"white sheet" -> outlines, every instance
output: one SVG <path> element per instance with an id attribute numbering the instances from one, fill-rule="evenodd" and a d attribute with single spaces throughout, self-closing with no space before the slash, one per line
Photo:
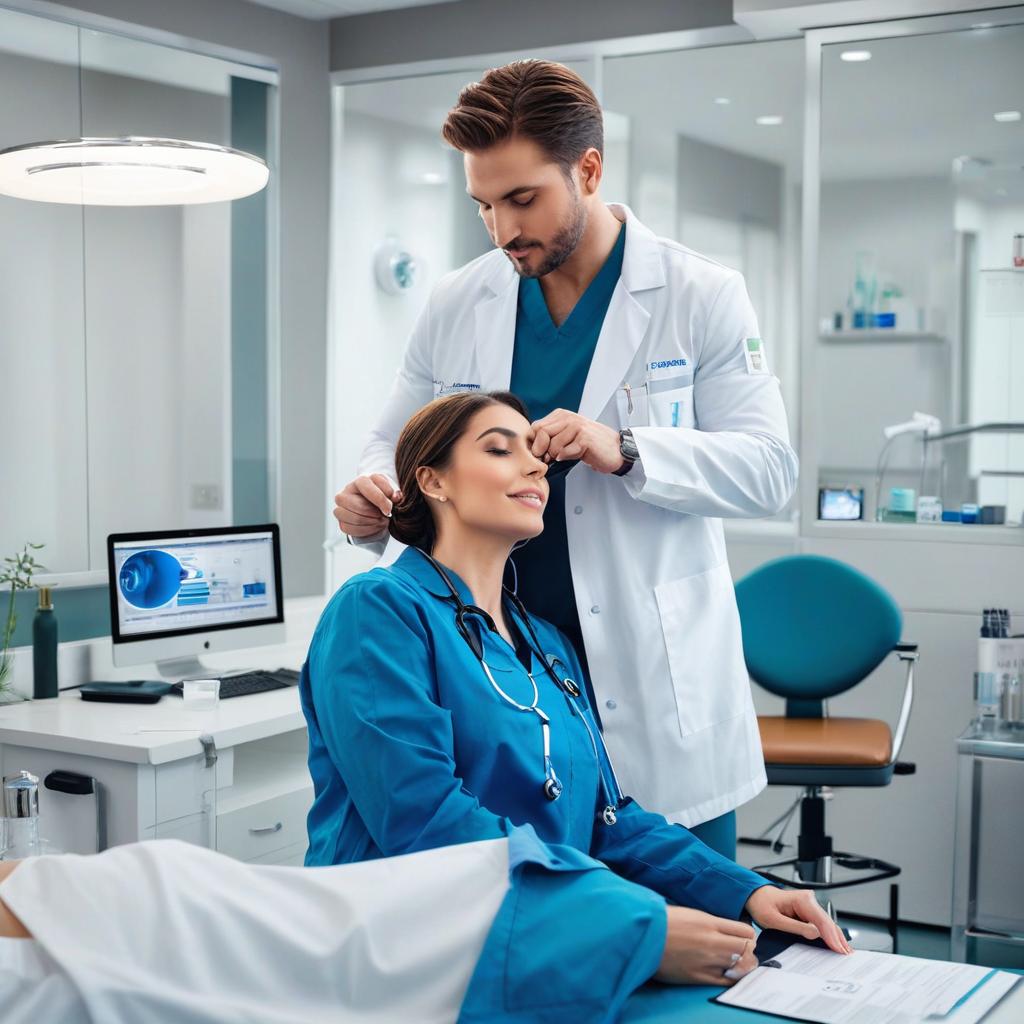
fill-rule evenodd
<path id="1" fill-rule="evenodd" d="M 252 1022 L 455 1022 L 479 953 L 509 885 L 507 840 L 494 840 L 354 865 L 309 869 L 247 865 L 178 841 L 156 841 L 115 848 L 95 857 L 46 857 L 24 862 L 0 887 L 0 896 L 34 935 L 36 940 L 7 940 L 0 949 L 0 998 L 5 1024 L 59 1020 L 64 1024 L 140 1024 Z"/>

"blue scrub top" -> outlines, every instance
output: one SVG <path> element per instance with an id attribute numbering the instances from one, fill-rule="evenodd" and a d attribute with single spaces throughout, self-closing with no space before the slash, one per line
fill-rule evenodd
<path id="1" fill-rule="evenodd" d="M 307 866 L 345 863 L 510 835 L 516 826 L 531 824 L 543 842 L 570 846 L 673 901 L 723 916 L 737 918 L 748 896 L 765 881 L 706 847 L 686 830 L 625 800 L 612 827 L 597 820 L 604 803 L 597 762 L 583 718 L 597 731 L 585 698 L 576 704 L 546 675 L 535 653 L 531 660 L 541 708 L 551 719 L 551 757 L 565 792 L 554 803 L 545 798 L 542 735 L 537 715 L 513 709 L 495 692 L 470 648 L 456 628 L 453 599 L 435 570 L 420 551 L 409 547 L 394 564 L 354 576 L 333 596 L 318 623 L 300 679 L 300 697 L 308 725 L 310 770 L 316 795 L 308 819 Z M 511 646 L 476 617 L 469 617 L 498 686 L 520 704 L 532 703 L 533 685 Z M 578 683 L 584 678 L 572 646 L 551 624 L 530 615 L 542 653 L 559 659 Z M 470 591 L 453 571 L 447 571 L 465 603 L 474 603 Z M 505 610 L 525 636 L 528 631 L 508 602 Z"/>
<path id="2" fill-rule="evenodd" d="M 553 323 L 538 278 L 520 280 L 510 389 L 526 403 L 532 421 L 541 419 L 557 408 L 577 411 L 610 300 L 620 277 L 625 248 L 626 226 L 622 224 L 616 243 L 603 266 L 560 327 Z M 569 561 L 565 514 L 565 474 L 549 477 L 550 495 L 544 514 L 544 530 L 513 555 L 518 577 L 518 595 L 527 608 L 553 623 L 570 639 L 585 667 L 586 662 Z"/>

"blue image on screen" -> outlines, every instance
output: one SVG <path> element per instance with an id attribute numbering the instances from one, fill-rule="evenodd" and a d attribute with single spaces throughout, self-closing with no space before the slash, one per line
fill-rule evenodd
<path id="1" fill-rule="evenodd" d="M 164 551 L 154 549 L 134 553 L 122 565 L 118 579 L 119 588 L 124 599 L 136 608 L 151 609 L 164 605 L 173 599 L 180 589 L 182 579 L 187 575 L 178 559 Z"/>

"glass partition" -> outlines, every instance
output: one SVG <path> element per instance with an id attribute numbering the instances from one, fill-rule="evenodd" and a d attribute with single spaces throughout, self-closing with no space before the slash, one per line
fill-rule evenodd
<path id="1" fill-rule="evenodd" d="M 45 544 L 39 558 L 51 573 L 106 572 L 105 540 L 108 533 L 263 522 L 272 520 L 270 370 L 272 343 L 270 189 L 234 203 L 144 207 L 65 206 L 0 197 L 0 290 L 0 380 L 22 383 L 7 389 L 9 436 L 0 457 L 0 489 L 4 503 L 0 550 L 6 554 L 29 540 Z M 0 10 L 0 71 L 7 95 L 31 96 L 31 102 L 4 104 L 0 114 L 0 147 L 61 138 L 139 135 L 215 143 L 254 152 L 275 168 L 271 124 L 276 75 L 271 71 L 131 38 Z"/>
<path id="2" fill-rule="evenodd" d="M 82 208 L 72 206 L 29 202 L 0 195 L 0 383 L 4 436 L 0 454 L 0 553 L 10 555 L 27 541 L 46 542 L 45 563 L 75 572 L 89 569 L 86 373 L 86 351 L 83 280 L 84 256 Z M 63 139 L 79 135 L 78 31 L 75 27 L 8 11 L 0 11 L 0 134 L 0 148 L 31 142 Z"/>
<path id="3" fill-rule="evenodd" d="M 1024 234 L 1024 143 L 1020 121 L 1024 87 L 1024 25 L 974 27 L 961 21 L 956 30 L 831 42 L 821 47 L 820 196 L 817 271 L 817 328 L 813 358 L 818 486 L 865 491 L 865 518 L 913 523 L 920 496 L 937 496 L 946 510 L 960 513 L 964 503 L 1000 507 L 1009 521 L 1019 522 L 1024 504 L 1024 435 L 1008 432 L 946 434 L 959 427 L 1014 423 L 1024 430 L 1024 267 L 1013 268 L 1014 234 Z M 910 427 L 917 412 L 934 418 Z"/>
<path id="4" fill-rule="evenodd" d="M 774 372 L 780 379 L 795 445 L 798 425 L 799 216 L 801 193 L 803 110 L 803 45 L 798 39 L 609 58 L 603 62 L 604 106 L 624 127 L 619 132 L 629 141 L 624 195 L 638 217 L 655 231 L 743 273 Z"/>

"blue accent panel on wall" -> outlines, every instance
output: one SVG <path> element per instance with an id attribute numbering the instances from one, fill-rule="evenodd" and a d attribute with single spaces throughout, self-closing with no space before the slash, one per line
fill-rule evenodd
<path id="1" fill-rule="evenodd" d="M 271 521 L 270 505 L 268 421 L 268 273 L 268 202 L 266 190 L 232 203 L 231 277 L 232 468 L 233 522 L 238 525 Z M 231 146 L 266 159 L 268 148 L 269 103 L 270 85 L 232 76 L 230 94 Z"/>
<path id="2" fill-rule="evenodd" d="M 54 612 L 57 618 L 60 643 L 110 635 L 109 588 L 105 585 L 91 587 L 65 588 L 58 587 L 53 590 Z M 29 646 L 32 641 L 32 621 L 38 602 L 38 591 L 21 591 L 16 595 L 15 604 L 17 622 L 11 646 Z M 5 592 L 0 595 L 0 611 L 6 620 L 10 593 Z"/>

